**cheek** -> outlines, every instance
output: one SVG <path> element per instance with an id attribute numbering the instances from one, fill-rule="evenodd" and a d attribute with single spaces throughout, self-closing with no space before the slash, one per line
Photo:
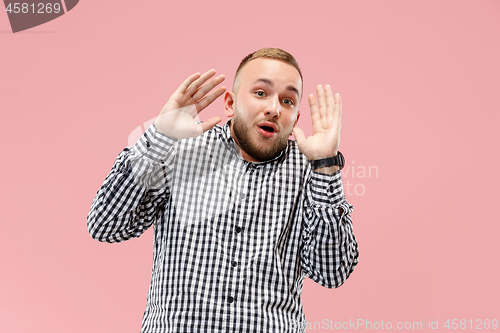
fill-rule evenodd
<path id="1" fill-rule="evenodd" d="M 285 119 L 284 119 L 283 123 L 283 127 L 288 128 L 292 128 L 294 125 L 296 120 L 296 116 L 292 115 L 290 115 L 290 116 Z"/>
<path id="2" fill-rule="evenodd" d="M 242 100 L 242 103 L 238 105 L 239 107 L 240 112 L 244 117 L 248 119 L 252 119 L 256 117 L 260 112 L 262 109 L 262 103 L 255 99 L 251 99 Z"/>
<path id="3" fill-rule="evenodd" d="M 251 112 L 257 113 L 259 110 L 263 108 L 264 102 L 261 100 L 253 98 L 251 98 L 247 100 L 248 110 Z"/>

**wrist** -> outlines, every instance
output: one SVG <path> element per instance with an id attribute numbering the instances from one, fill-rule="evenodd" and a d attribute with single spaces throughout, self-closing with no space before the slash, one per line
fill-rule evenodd
<path id="1" fill-rule="evenodd" d="M 339 171 L 340 169 L 340 167 L 336 165 L 328 167 L 323 167 L 314 169 L 314 172 L 331 175 Z"/>
<path id="2" fill-rule="evenodd" d="M 313 160 L 310 161 L 312 169 L 318 172 L 332 174 L 342 169 L 345 163 L 344 157 L 340 151 L 338 151 L 334 156 Z"/>

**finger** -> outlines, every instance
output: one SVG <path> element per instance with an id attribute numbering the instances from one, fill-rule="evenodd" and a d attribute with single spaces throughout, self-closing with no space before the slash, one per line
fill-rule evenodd
<path id="1" fill-rule="evenodd" d="M 318 85 L 316 89 L 318 98 L 318 107 L 320 116 L 323 117 L 326 115 L 326 98 L 324 89 L 322 85 Z"/>
<path id="2" fill-rule="evenodd" d="M 334 97 L 335 104 L 334 109 L 333 122 L 332 124 L 337 130 L 338 135 L 340 136 L 341 124 L 342 108 L 342 104 L 341 100 L 340 95 L 339 93 L 336 93 Z M 337 139 L 340 140 L 340 137 Z"/>
<path id="3" fill-rule="evenodd" d="M 203 132 L 205 132 L 212 128 L 219 123 L 222 119 L 219 117 L 213 117 L 200 124 L 201 127 Z"/>
<path id="4" fill-rule="evenodd" d="M 191 84 L 201 76 L 201 74 L 200 73 L 196 73 L 187 78 L 178 88 L 176 91 L 176 92 L 181 93 L 183 94 Z"/>
<path id="5" fill-rule="evenodd" d="M 298 127 L 294 127 L 293 130 L 292 130 L 298 145 L 299 144 L 304 140 L 305 140 L 305 136 L 303 130 Z"/>
<path id="6" fill-rule="evenodd" d="M 212 92 L 196 103 L 196 108 L 198 113 L 208 106 L 209 105 L 219 97 L 226 91 L 226 87 L 223 86 L 218 88 Z"/>
<path id="7" fill-rule="evenodd" d="M 212 80 L 199 88 L 197 92 L 193 95 L 193 100 L 197 101 L 201 99 L 210 91 L 216 86 L 218 85 L 225 80 L 225 76 L 224 75 L 220 75 L 220 76 Z"/>
<path id="8" fill-rule="evenodd" d="M 326 109 L 327 114 L 331 116 L 335 111 L 335 106 L 334 97 L 330 85 L 326 85 L 325 88 Z"/>
<path id="9" fill-rule="evenodd" d="M 336 93 L 334 97 L 335 101 L 335 112 L 337 121 L 340 123 L 342 115 L 342 103 L 341 98 L 339 93 Z"/>
<path id="10" fill-rule="evenodd" d="M 311 115 L 313 126 L 314 128 L 314 125 L 320 118 L 318 107 L 314 96 L 313 94 L 310 94 L 308 99 L 311 113 Z"/>
<path id="11" fill-rule="evenodd" d="M 203 74 L 188 87 L 185 93 L 189 96 L 193 96 L 197 92 L 201 85 L 202 85 L 216 73 L 215 69 L 211 69 Z"/>

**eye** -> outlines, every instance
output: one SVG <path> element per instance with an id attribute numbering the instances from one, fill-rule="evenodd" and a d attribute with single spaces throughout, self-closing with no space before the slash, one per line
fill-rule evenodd
<path id="1" fill-rule="evenodd" d="M 264 91 L 256 91 L 255 94 L 260 97 L 264 97 L 266 95 Z"/>
<path id="2" fill-rule="evenodd" d="M 282 104 L 283 103 L 287 105 L 291 105 L 290 106 L 294 105 L 294 104 L 293 100 L 286 98 L 282 100 Z"/>

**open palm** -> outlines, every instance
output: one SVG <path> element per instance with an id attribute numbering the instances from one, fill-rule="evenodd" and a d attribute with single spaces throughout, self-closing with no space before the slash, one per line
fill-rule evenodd
<path id="1" fill-rule="evenodd" d="M 212 89 L 224 81 L 225 77 L 221 75 L 207 83 L 207 80 L 214 76 L 216 71 L 212 69 L 202 75 L 198 73 L 192 75 L 184 81 L 172 95 L 161 111 L 159 116 L 155 122 L 157 130 L 175 139 L 181 139 L 198 136 L 204 132 L 214 127 L 217 123 L 221 121 L 221 117 L 213 117 L 200 124 L 195 123 L 195 119 L 199 113 L 225 92 L 226 87 L 220 87 L 210 93 Z"/>
<path id="2" fill-rule="evenodd" d="M 340 94 L 333 96 L 331 88 L 328 84 L 323 88 L 320 84 L 317 87 L 318 104 L 313 94 L 309 94 L 309 102 L 311 113 L 313 128 L 313 135 L 305 139 L 304 131 L 296 126 L 293 130 L 300 151 L 310 160 L 316 160 L 333 156 L 337 154 L 340 142 L 341 116 L 342 109 Z"/>

